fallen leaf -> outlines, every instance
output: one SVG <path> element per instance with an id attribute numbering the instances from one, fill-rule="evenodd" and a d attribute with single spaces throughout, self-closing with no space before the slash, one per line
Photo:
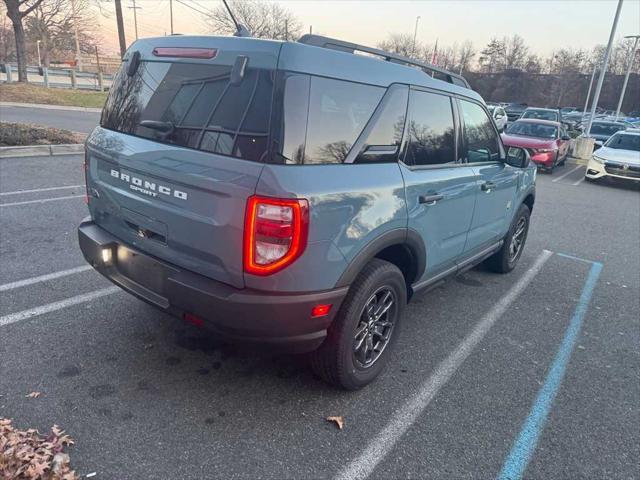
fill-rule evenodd
<path id="1" fill-rule="evenodd" d="M 341 431 L 344 427 L 344 417 L 342 416 L 329 416 L 325 419 L 330 422 L 334 422 L 338 427 Z"/>
<path id="2" fill-rule="evenodd" d="M 38 398 L 41 394 L 41 392 L 35 391 L 34 391 L 24 396 L 27 398 Z"/>

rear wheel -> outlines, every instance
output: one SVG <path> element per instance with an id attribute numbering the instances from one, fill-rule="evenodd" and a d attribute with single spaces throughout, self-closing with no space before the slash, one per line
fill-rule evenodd
<path id="1" fill-rule="evenodd" d="M 510 227 L 509 231 L 504 239 L 504 242 L 500 250 L 486 260 L 486 265 L 492 270 L 499 273 L 508 273 L 514 269 L 523 251 L 528 233 L 530 218 L 530 211 L 527 205 L 522 204 L 519 208 Z"/>
<path id="2" fill-rule="evenodd" d="M 316 373 L 326 381 L 336 386 L 349 390 L 355 390 L 363 387 L 375 379 L 385 367 L 398 334 L 400 319 L 407 301 L 406 285 L 402 273 L 394 264 L 375 258 L 363 270 L 356 279 L 331 326 L 324 342 L 311 356 L 311 366 Z"/>

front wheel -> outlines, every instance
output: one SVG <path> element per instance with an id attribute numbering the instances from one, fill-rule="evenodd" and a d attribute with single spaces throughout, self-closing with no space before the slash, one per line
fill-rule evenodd
<path id="1" fill-rule="evenodd" d="M 407 301 L 406 285 L 403 274 L 394 264 L 378 259 L 373 259 L 363 270 L 353 283 L 341 308 L 329 329 L 325 341 L 311 356 L 311 368 L 324 380 L 336 386 L 349 390 L 355 390 L 363 387 L 375 379 L 386 365 L 398 335 L 400 319 Z"/>
<path id="2" fill-rule="evenodd" d="M 530 211 L 527 205 L 522 204 L 519 208 L 513 220 L 508 233 L 504 238 L 504 242 L 500 250 L 486 260 L 487 266 L 492 270 L 499 273 L 508 273 L 514 269 L 522 253 L 527 238 L 530 220 Z"/>

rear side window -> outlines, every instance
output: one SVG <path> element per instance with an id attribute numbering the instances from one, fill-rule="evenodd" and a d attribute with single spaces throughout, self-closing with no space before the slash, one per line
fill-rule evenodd
<path id="1" fill-rule="evenodd" d="M 484 110 L 477 104 L 462 100 L 460 101 L 464 123 L 464 138 L 466 146 L 467 162 L 471 163 L 475 163 L 491 161 L 498 161 L 500 158 L 500 151 L 498 135 L 491 120 Z"/>
<path id="2" fill-rule="evenodd" d="M 101 125 L 106 128 L 152 140 L 255 161 L 262 160 L 266 150 L 273 88 L 273 71 L 247 67 L 244 80 L 237 85 L 230 84 L 231 66 L 175 63 L 165 62 L 142 62 L 134 75 L 130 78 L 123 67 L 117 75 L 103 111 Z M 140 125 L 146 121 L 147 126 Z"/>
<path id="3" fill-rule="evenodd" d="M 435 165 L 451 163 L 455 163 L 455 135 L 454 120 L 451 100 L 448 96 L 413 90 L 410 94 L 409 109 L 408 137 L 409 141 L 405 158 L 405 162 L 409 165 Z"/>
<path id="4" fill-rule="evenodd" d="M 393 85 L 388 91 L 387 97 L 381 103 L 371 120 L 373 124 L 368 130 L 363 145 L 353 163 L 374 163 L 393 162 L 397 161 L 397 156 L 402 141 L 408 98 L 408 87 L 401 85 Z"/>
<path id="5" fill-rule="evenodd" d="M 366 125 L 385 92 L 385 88 L 319 77 L 311 77 L 308 112 L 308 117 L 304 163 L 311 164 L 343 163 L 352 146 Z"/>

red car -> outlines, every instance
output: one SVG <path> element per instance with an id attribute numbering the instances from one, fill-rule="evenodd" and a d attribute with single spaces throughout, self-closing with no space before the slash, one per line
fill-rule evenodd
<path id="1" fill-rule="evenodd" d="M 543 120 L 523 119 L 515 122 L 508 127 L 505 133 L 501 134 L 504 145 L 525 148 L 529 151 L 532 160 L 538 167 L 543 168 L 551 173 L 556 165 L 563 165 L 568 155 L 569 150 L 570 138 L 563 126 L 559 122 Z"/>

